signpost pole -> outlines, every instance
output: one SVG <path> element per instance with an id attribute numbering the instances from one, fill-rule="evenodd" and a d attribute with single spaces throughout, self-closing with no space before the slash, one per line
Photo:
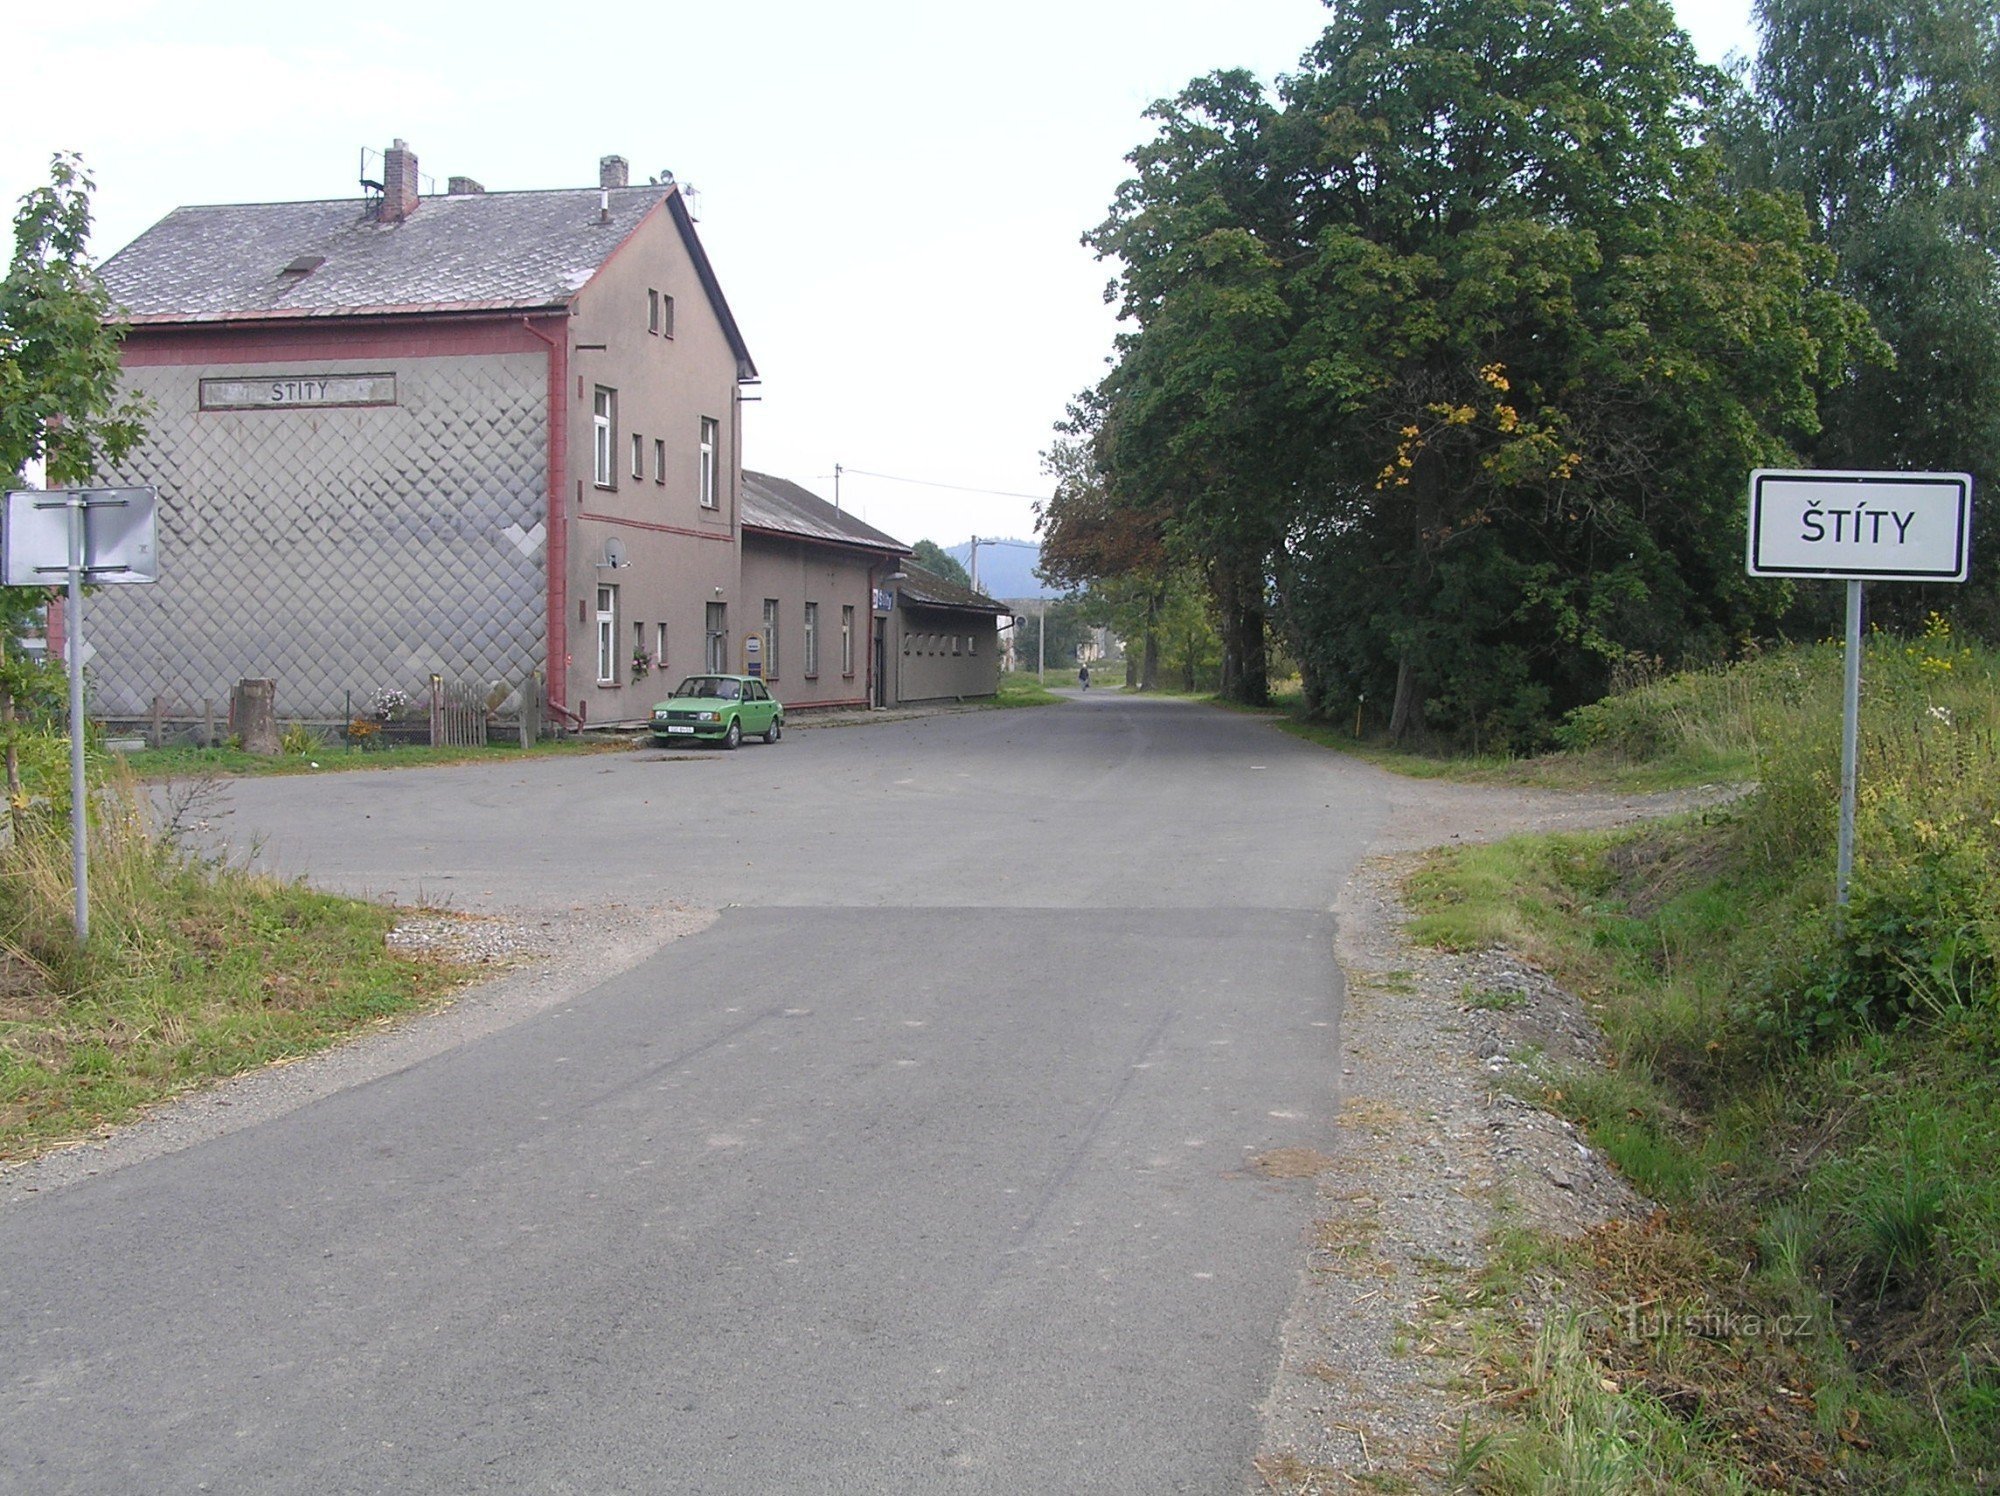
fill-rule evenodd
<path id="1" fill-rule="evenodd" d="M 85 566 L 85 531 L 87 494 L 74 491 L 67 496 L 69 546 L 65 630 L 68 666 L 71 800 L 75 926 L 79 947 L 87 944 L 89 929 L 87 874 L 87 803 L 84 748 L 83 581 Z"/>
<path id="2" fill-rule="evenodd" d="M 1842 909 L 1848 904 L 1854 852 L 1862 640 L 1863 582 L 1857 578 L 1847 581 L 1841 786 L 1836 877 L 1836 903 Z"/>

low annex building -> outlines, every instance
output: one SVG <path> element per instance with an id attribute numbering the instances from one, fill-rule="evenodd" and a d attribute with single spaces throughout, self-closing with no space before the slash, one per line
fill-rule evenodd
<path id="1" fill-rule="evenodd" d="M 875 607 L 885 579 L 897 572 L 911 549 L 791 481 L 747 470 L 743 474 L 742 527 L 742 593 L 756 604 L 761 671 L 788 709 L 885 705 L 886 615 Z"/>
<path id="2" fill-rule="evenodd" d="M 94 710 L 107 716 L 142 716 L 157 696 L 186 707 L 222 697 L 243 676 L 275 679 L 281 717 L 332 720 L 386 689 L 414 693 L 434 674 L 512 695 L 540 674 L 551 709 L 573 725 L 642 721 L 657 693 L 651 673 L 732 668 L 741 636 L 761 621 L 743 595 L 740 389 L 759 376 L 673 179 L 633 186 L 623 157 L 602 158 L 595 187 L 494 193 L 454 176 L 443 194 L 422 192 L 416 153 L 397 140 L 354 199 L 179 208 L 102 266 L 103 279 L 132 326 L 122 353 L 127 383 L 152 401 L 147 440 L 105 482 L 158 486 L 160 582 L 105 591 L 90 609 Z"/>
<path id="3" fill-rule="evenodd" d="M 887 598 L 892 664 L 889 704 L 906 704 L 985 697 L 997 694 L 1003 654 L 999 634 L 1003 621 L 1012 623 L 1010 606 L 912 564 L 905 566 Z"/>

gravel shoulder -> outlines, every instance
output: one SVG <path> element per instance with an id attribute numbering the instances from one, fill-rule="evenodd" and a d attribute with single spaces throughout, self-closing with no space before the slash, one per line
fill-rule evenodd
<path id="1" fill-rule="evenodd" d="M 1601 1039 L 1582 1002 L 1504 949 L 1453 954 L 1409 944 L 1400 886 L 1425 848 L 1515 835 L 1620 825 L 1717 803 L 1734 792 L 1720 786 L 1660 795 L 1568 794 L 1398 780 L 1384 786 L 1394 813 L 1336 907 L 1338 956 L 1346 981 L 1340 1073 L 1334 1077 L 1340 1130 L 1328 1152 L 1294 1164 L 1316 1175 L 1318 1210 L 1309 1260 L 1286 1327 L 1251 1487 L 1293 1496 L 1350 1489 L 1443 1490 L 1466 1420 L 1479 1421 L 1478 1390 L 1465 1384 L 1458 1305 L 1496 1230 L 1513 1224 L 1569 1236 L 1615 1218 L 1643 1218 L 1651 1209 L 1570 1124 L 1516 1098 L 1506 1086 L 1518 1052 L 1534 1050 L 1561 1064 L 1599 1059 Z"/>

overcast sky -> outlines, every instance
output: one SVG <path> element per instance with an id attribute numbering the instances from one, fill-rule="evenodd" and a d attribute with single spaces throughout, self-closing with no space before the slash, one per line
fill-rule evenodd
<path id="1" fill-rule="evenodd" d="M 1101 296 L 1110 273 L 1077 240 L 1102 219 L 1133 147 L 1148 134 L 1142 110 L 1204 71 L 1244 66 L 1267 80 L 1291 69 L 1327 21 L 1318 0 L 1013 0 L 1005 6 L 951 6 L 932 0 L 739 0 L 723 6 L 604 0 L 571 8 L 404 0 L 377 7 L 290 6 L 209 0 L 89 0 L 89 4 L 12 6 L 0 25 L 10 66 L 6 127 L 0 131 L 0 189 L 9 205 L 42 181 L 54 150 L 79 150 L 97 179 L 95 255 L 102 261 L 177 205 L 357 197 L 360 153 L 405 138 L 431 179 L 468 174 L 493 190 L 595 185 L 599 156 L 624 154 L 638 181 L 666 169 L 693 189 L 702 235 L 764 380 L 747 421 L 745 463 L 831 495 L 838 462 L 843 504 L 903 540 L 1032 535 L 1030 499 L 1047 488 L 1038 462 L 1069 397 L 1098 378 L 1116 325 Z M 1752 47 L 1746 4 L 1684 0 L 1678 11 L 1705 58 Z"/>

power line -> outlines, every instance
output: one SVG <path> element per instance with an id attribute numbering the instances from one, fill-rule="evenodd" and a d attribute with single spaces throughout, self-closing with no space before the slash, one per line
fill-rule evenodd
<path id="1" fill-rule="evenodd" d="M 882 480 L 968 493 L 1017 498 L 1038 501 L 1050 498 L 1050 494 L 1044 493 L 1036 494 L 999 490 L 923 480 L 853 468 L 842 464 L 840 473 L 871 477 Z"/>

